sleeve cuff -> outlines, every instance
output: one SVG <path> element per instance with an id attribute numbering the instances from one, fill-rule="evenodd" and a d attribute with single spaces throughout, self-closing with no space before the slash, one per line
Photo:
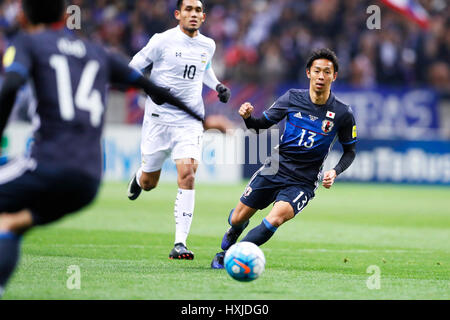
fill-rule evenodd
<path id="1" fill-rule="evenodd" d="M 277 123 L 277 122 L 270 119 L 267 115 L 265 111 L 264 110 L 263 114 L 267 120 L 275 124 Z"/>
<path id="2" fill-rule="evenodd" d="M 351 140 L 353 141 L 345 142 L 339 142 L 343 145 L 350 145 L 355 143 L 359 140 Z"/>

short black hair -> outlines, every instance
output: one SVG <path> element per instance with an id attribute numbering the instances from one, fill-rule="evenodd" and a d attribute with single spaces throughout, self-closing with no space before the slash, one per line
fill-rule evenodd
<path id="1" fill-rule="evenodd" d="M 33 24 L 42 24 L 40 23 L 49 24 L 54 23 L 60 21 L 63 16 L 66 3 L 66 0 L 22 0 L 22 4 L 23 10 L 28 20 Z"/>
<path id="2" fill-rule="evenodd" d="M 182 5 L 184 0 L 177 0 L 177 9 L 180 10 L 181 10 Z M 203 10 L 205 10 L 205 4 L 204 0 L 197 0 L 201 2 L 203 6 Z"/>
<path id="3" fill-rule="evenodd" d="M 339 61 L 334 51 L 331 50 L 327 48 L 324 48 L 313 51 L 307 61 L 307 65 L 306 66 L 307 70 L 311 70 L 310 69 L 315 60 L 324 59 L 328 60 L 332 62 L 334 67 L 334 71 L 336 74 L 339 70 Z"/>

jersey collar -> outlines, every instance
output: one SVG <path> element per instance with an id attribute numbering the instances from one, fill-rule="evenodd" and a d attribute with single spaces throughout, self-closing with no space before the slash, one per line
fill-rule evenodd
<path id="1" fill-rule="evenodd" d="M 330 95 L 327 101 L 324 105 L 318 105 L 312 102 L 309 92 L 309 90 L 307 90 L 306 95 L 309 102 L 316 107 L 327 107 L 332 105 L 335 99 L 335 97 L 332 91 L 331 90 Z"/>
<path id="2" fill-rule="evenodd" d="M 189 41 L 197 41 L 197 39 L 199 39 L 200 34 L 201 36 L 201 34 L 199 30 L 197 35 L 198 36 L 196 36 L 192 38 L 187 35 L 181 30 L 181 26 L 179 24 L 176 28 L 178 33 L 183 37 Z"/>

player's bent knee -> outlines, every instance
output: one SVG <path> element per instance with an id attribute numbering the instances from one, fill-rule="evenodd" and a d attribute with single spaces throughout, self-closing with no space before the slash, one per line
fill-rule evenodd
<path id="1" fill-rule="evenodd" d="M 275 217 L 269 218 L 270 217 L 266 218 L 269 223 L 273 226 L 277 228 L 284 224 L 286 222 L 290 220 L 289 218 L 283 217 Z"/>
<path id="2" fill-rule="evenodd" d="M 270 213 L 268 217 L 266 218 L 269 223 L 275 227 L 279 227 L 285 223 L 293 218 L 294 218 L 295 215 L 290 212 L 281 212 L 277 213 Z"/>

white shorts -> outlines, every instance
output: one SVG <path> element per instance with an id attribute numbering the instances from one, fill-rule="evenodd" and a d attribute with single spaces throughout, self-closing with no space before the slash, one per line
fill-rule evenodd
<path id="1" fill-rule="evenodd" d="M 203 137 L 203 126 L 190 126 L 184 127 L 170 126 L 154 122 L 144 123 L 142 131 L 141 142 L 142 171 L 148 173 L 156 172 L 162 169 L 162 167 L 167 158 L 171 157 L 173 161 L 184 159 L 194 159 L 201 162 Z"/>

